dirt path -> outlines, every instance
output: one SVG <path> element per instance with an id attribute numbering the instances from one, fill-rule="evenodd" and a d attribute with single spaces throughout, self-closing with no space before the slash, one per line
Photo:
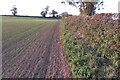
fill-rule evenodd
<path id="1" fill-rule="evenodd" d="M 69 68 L 65 60 L 65 55 L 64 57 L 62 46 L 60 41 L 59 22 L 57 22 L 54 26 L 45 28 L 41 30 L 41 29 L 36 30 L 36 32 L 35 32 L 29 36 L 25 36 L 24 39 L 20 39 L 17 43 L 13 43 L 11 46 L 11 48 L 4 49 L 3 54 L 3 78 L 51 78 L 49 77 L 56 78 L 66 78 L 71 77 L 70 75 Z"/>

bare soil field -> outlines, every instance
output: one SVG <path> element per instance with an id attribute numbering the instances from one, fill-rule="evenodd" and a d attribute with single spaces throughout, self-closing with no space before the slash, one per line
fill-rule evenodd
<path id="1" fill-rule="evenodd" d="M 63 50 L 60 39 L 60 25 L 59 27 L 60 22 L 56 20 L 38 19 L 26 18 L 8 17 L 3 17 L 2 40 L 2 67 L 3 73 L 2 71 L 3 78 L 67 78 L 71 77 L 71 75 L 69 71 L 69 67 L 65 59 L 65 57 L 63 53 Z"/>

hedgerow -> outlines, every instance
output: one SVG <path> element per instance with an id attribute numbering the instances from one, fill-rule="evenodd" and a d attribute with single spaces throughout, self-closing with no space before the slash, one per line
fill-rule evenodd
<path id="1" fill-rule="evenodd" d="M 63 27 L 65 28 L 62 28 L 63 30 L 61 37 L 64 47 L 66 56 L 69 64 L 71 67 L 71 72 L 75 78 L 118 78 L 119 76 L 120 56 L 119 58 L 120 52 L 120 38 L 119 34 L 120 28 L 119 22 L 118 24 L 119 19 L 114 20 L 112 16 L 116 15 L 118 14 L 97 14 L 91 17 L 82 15 L 78 16 L 69 17 L 63 20 L 64 24 Z"/>

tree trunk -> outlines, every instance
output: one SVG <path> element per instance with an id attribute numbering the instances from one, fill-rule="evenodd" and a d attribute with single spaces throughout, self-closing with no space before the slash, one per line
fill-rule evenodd
<path id="1" fill-rule="evenodd" d="M 16 16 L 15 12 L 12 12 L 13 16 Z"/>
<path id="2" fill-rule="evenodd" d="M 53 14 L 53 17 L 55 17 L 55 14 Z"/>
<path id="3" fill-rule="evenodd" d="M 94 8 L 94 4 L 91 3 L 93 2 L 85 2 L 87 3 L 82 3 L 81 8 L 80 7 L 81 14 L 90 15 L 88 16 L 94 15 L 95 11 Z"/>
<path id="4" fill-rule="evenodd" d="M 45 18 L 46 16 L 44 13 L 43 17 Z"/>

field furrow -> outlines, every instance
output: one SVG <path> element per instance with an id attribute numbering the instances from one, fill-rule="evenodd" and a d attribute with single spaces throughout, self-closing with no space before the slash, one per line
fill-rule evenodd
<path id="1" fill-rule="evenodd" d="M 62 47 L 60 43 L 60 39 L 59 24 L 60 22 L 56 20 L 45 20 L 39 19 L 33 20 L 21 19 L 15 20 L 9 17 L 10 18 L 3 18 L 3 41 L 3 45 L 2 52 L 3 56 L 2 63 L 3 68 L 2 72 L 3 78 L 51 78 L 49 77 L 57 78 L 62 77 L 60 78 L 66 77 L 70 77 L 69 68 L 65 60 L 65 56 L 63 55 L 63 51 Z"/>

